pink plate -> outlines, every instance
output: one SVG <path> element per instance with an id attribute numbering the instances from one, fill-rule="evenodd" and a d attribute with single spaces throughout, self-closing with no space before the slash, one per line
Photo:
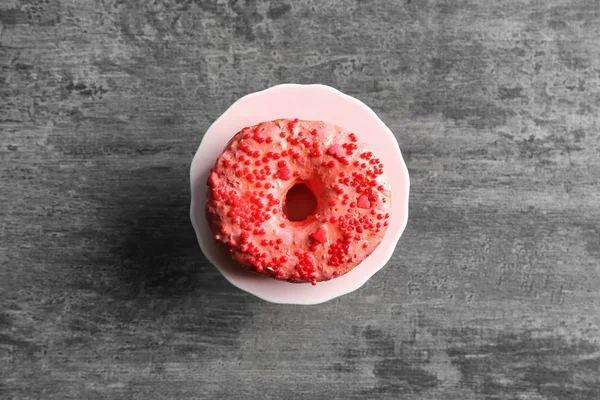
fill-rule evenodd
<path id="1" fill-rule="evenodd" d="M 389 261 L 406 225 L 408 217 L 409 175 L 397 142 L 391 131 L 370 108 L 360 101 L 326 85 L 309 85 L 283 84 L 245 96 L 236 102 L 220 117 L 213 123 L 204 136 L 192 162 L 190 171 L 191 185 L 191 219 L 200 247 L 209 261 L 214 264 L 226 279 L 237 287 L 272 303 L 310 305 L 322 303 L 358 289 Z M 338 125 L 355 133 L 382 161 L 389 177 L 392 190 L 392 205 L 390 225 L 382 242 L 372 254 L 346 275 L 313 286 L 309 284 L 296 284 L 277 280 L 245 271 L 218 248 L 205 218 L 205 210 L 208 173 L 232 136 L 244 127 L 280 118 L 296 118 L 308 120 L 321 120 Z"/>

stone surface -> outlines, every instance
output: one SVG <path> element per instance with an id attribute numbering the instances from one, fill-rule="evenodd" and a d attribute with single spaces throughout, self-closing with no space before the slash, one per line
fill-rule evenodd
<path id="1" fill-rule="evenodd" d="M 600 399 L 600 142 L 598 110 L 600 103 L 600 4 L 594 0 L 522 0 L 494 1 L 374 0 L 320 1 L 182 0 L 130 1 L 108 0 L 3 0 L 0 11 L 0 398 L 19 399 L 280 399 L 292 396 L 297 399 Z M 329 84 L 368 103 L 396 134 L 412 176 L 410 221 L 391 262 L 359 291 L 318 307 L 270 305 L 232 287 L 202 258 L 188 220 L 188 165 L 204 131 L 237 97 L 282 82 Z"/>

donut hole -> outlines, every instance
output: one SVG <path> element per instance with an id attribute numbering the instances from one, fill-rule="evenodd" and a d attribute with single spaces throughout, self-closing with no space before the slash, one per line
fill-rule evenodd
<path id="1" fill-rule="evenodd" d="M 314 212 L 317 207 L 317 200 L 311 189 L 303 183 L 297 183 L 289 189 L 286 195 L 283 210 L 289 221 L 304 221 Z"/>

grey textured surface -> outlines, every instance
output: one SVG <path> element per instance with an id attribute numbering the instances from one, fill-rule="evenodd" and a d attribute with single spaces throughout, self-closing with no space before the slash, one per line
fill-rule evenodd
<path id="1" fill-rule="evenodd" d="M 600 399 L 600 141 L 598 111 L 600 104 L 600 5 L 596 0 L 424 1 L 222 1 L 2 0 L 0 12 L 0 398 L 81 399 L 245 398 L 348 399 Z M 204 131 L 237 97 L 282 82 L 329 84 L 368 103 L 396 134 L 412 176 L 409 225 L 390 263 L 357 292 L 315 308 L 267 304 L 232 287 L 202 258 L 188 220 L 188 165 Z"/>

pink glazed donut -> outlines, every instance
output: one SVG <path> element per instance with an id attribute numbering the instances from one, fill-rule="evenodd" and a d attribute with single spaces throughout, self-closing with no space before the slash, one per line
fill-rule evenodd
<path id="1" fill-rule="evenodd" d="M 246 269 L 278 279 L 293 282 L 316 282 L 329 280 L 349 272 L 376 249 L 386 233 L 391 205 L 391 191 L 383 170 L 383 165 L 355 135 L 337 126 L 320 121 L 281 119 L 244 128 L 232 138 L 210 172 L 207 183 L 209 187 L 206 209 L 206 217 L 217 242 L 228 248 L 233 259 Z M 303 186 L 305 199 L 295 200 L 303 208 L 312 201 L 313 205 L 307 215 L 301 216 L 291 206 L 291 193 L 302 193 Z"/>

